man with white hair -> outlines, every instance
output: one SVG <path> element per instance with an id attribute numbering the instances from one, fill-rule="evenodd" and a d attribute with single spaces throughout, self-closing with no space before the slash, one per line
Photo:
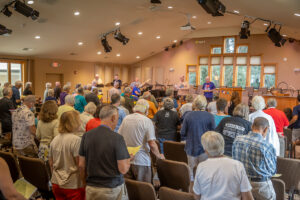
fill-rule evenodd
<path id="1" fill-rule="evenodd" d="M 283 111 L 276 109 L 277 105 L 277 102 L 275 98 L 271 98 L 267 100 L 268 109 L 264 110 L 264 112 L 272 117 L 274 121 L 276 128 L 277 133 L 279 138 L 280 146 L 280 156 L 283 157 L 284 157 L 285 151 L 285 147 L 284 132 L 283 130 L 287 128 L 289 126 L 289 122 L 286 116 Z"/>
<path id="2" fill-rule="evenodd" d="M 90 102 L 85 106 L 84 111 L 84 112 L 80 114 L 81 125 L 80 125 L 78 133 L 78 136 L 82 137 L 82 136 L 86 131 L 86 125 L 90 120 L 94 118 L 94 115 L 96 111 L 96 105 L 92 102 Z"/>
<path id="3" fill-rule="evenodd" d="M 43 104 L 45 102 L 48 94 L 48 90 L 51 89 L 52 85 L 50 82 L 47 82 L 45 86 L 46 88 L 44 92 Z"/>
<path id="4" fill-rule="evenodd" d="M 55 81 L 54 95 L 54 96 L 56 99 L 57 101 L 60 97 L 61 89 L 61 84 L 58 80 L 56 83 Z"/>
<path id="5" fill-rule="evenodd" d="M 24 156 L 33 157 L 38 157 L 37 150 L 37 148 L 34 141 L 34 137 L 36 132 L 35 122 L 35 118 L 34 113 L 30 109 L 34 107 L 36 99 L 35 101 L 35 95 L 27 95 L 24 100 L 24 104 L 15 110 L 12 115 L 13 144 L 13 148 L 15 149 L 17 154 Z"/>
<path id="6" fill-rule="evenodd" d="M 15 108 L 18 108 L 16 107 L 21 105 L 20 93 L 19 89 L 22 87 L 23 83 L 20 81 L 16 81 L 14 86 L 12 88 L 13 93 L 12 98 L 12 100 L 14 104 Z"/>
<path id="7" fill-rule="evenodd" d="M 257 117 L 254 121 L 252 127 L 252 131 L 247 135 L 239 136 L 235 139 L 232 152 L 233 154 L 233 159 L 237 160 L 243 163 L 248 177 L 250 182 L 253 189 L 252 191 L 253 195 L 256 200 L 276 200 L 276 195 L 272 183 L 271 178 L 276 174 L 277 160 L 276 153 L 273 145 L 268 142 L 263 138 L 267 137 L 269 127 L 269 120 L 263 117 Z"/>
<path id="8" fill-rule="evenodd" d="M 137 102 L 133 110 L 135 112 L 125 117 L 119 129 L 119 133 L 123 136 L 128 147 L 136 147 L 140 146 L 139 151 L 135 154 L 134 158 L 131 162 L 131 166 L 129 172 L 127 173 L 127 177 L 133 179 L 140 181 L 152 183 L 152 173 L 150 151 L 159 159 L 164 159 L 164 155 L 160 153 L 157 145 L 155 141 L 156 140 L 154 126 L 151 120 L 147 117 L 146 117 L 149 106 L 148 102 L 143 99 L 137 100 Z"/>
<path id="9" fill-rule="evenodd" d="M 65 98 L 65 104 L 61 106 L 59 106 L 57 114 L 58 115 L 58 119 L 60 119 L 61 115 L 65 112 L 73 110 L 75 110 L 74 107 L 75 101 L 75 97 L 72 95 L 67 95 Z"/>
<path id="10" fill-rule="evenodd" d="M 188 160 L 189 170 L 190 168 L 191 181 L 193 181 L 193 169 L 201 162 L 207 159 L 207 155 L 206 155 L 202 145 L 201 144 L 201 137 L 205 132 L 209 131 L 214 130 L 215 126 L 214 117 L 211 113 L 206 112 L 205 110 L 207 103 L 206 98 L 202 95 L 198 95 L 193 102 L 193 111 L 188 113 L 185 117 L 180 132 L 182 141 L 186 141 L 185 150 L 187 154 Z"/>
<path id="11" fill-rule="evenodd" d="M 269 123 L 269 131 L 266 137 L 266 139 L 269 143 L 273 145 L 276 151 L 276 155 L 279 156 L 280 154 L 280 147 L 278 135 L 276 131 L 276 127 L 274 121 L 271 116 L 263 112 L 263 110 L 265 107 L 265 101 L 263 97 L 261 96 L 255 96 L 252 100 L 252 105 L 253 107 L 256 111 L 253 113 L 249 115 L 249 120 L 252 124 L 254 122 L 255 118 L 260 117 L 262 117 L 267 119 Z"/>
<path id="12" fill-rule="evenodd" d="M 97 84 L 94 86 L 97 86 L 103 84 L 102 80 L 99 76 L 99 74 L 97 74 L 96 73 L 95 78 L 92 82 L 93 83 Z"/>
<path id="13" fill-rule="evenodd" d="M 201 139 L 201 143 L 208 157 L 206 161 L 200 163 L 197 168 L 193 190 L 197 200 L 201 198 L 202 199 L 217 200 L 223 199 L 221 200 L 253 200 L 251 190 L 252 188 L 250 184 L 244 167 L 242 163 L 240 162 L 224 156 L 224 140 L 221 134 L 213 131 L 209 131 L 202 135 Z"/>
<path id="14" fill-rule="evenodd" d="M 209 77 L 208 75 L 205 79 L 206 82 L 203 84 L 202 88 L 204 91 L 204 95 L 209 103 L 210 101 L 211 103 L 213 96 L 213 92 L 215 88 L 215 86 L 213 82 L 211 82 Z"/>

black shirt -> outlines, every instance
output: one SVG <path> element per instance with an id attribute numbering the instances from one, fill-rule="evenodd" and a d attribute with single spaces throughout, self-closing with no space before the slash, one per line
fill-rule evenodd
<path id="1" fill-rule="evenodd" d="M 247 135 L 251 130 L 251 123 L 248 121 L 242 118 L 237 116 L 232 116 L 234 117 L 227 117 L 221 120 L 215 131 L 220 133 L 223 135 L 225 142 L 225 150 L 224 154 L 231 157 L 232 155 L 232 146 L 235 138 L 240 135 Z"/>
<path id="2" fill-rule="evenodd" d="M 14 110 L 15 108 L 13 103 L 11 99 L 9 99 L 6 97 L 5 97 L 0 100 L 0 120 L 2 124 L 2 132 L 4 133 L 13 131 L 12 130 L 12 120 L 11 111 L 9 110 Z"/>
<path id="3" fill-rule="evenodd" d="M 157 133 L 159 138 L 162 138 L 168 140 L 176 140 L 177 125 L 181 124 L 180 123 L 180 119 L 177 113 L 177 112 L 170 110 L 159 110 L 155 115 L 153 119 L 151 119 L 155 122 L 158 129 L 158 131 Z"/>
<path id="4" fill-rule="evenodd" d="M 100 104 L 100 101 L 97 95 L 93 93 L 90 93 L 86 95 L 85 98 L 87 103 L 92 102 L 93 102 L 96 106 Z"/>
<path id="5" fill-rule="evenodd" d="M 33 94 L 31 90 L 28 88 L 26 88 L 23 92 L 23 94 L 24 96 L 31 95 Z"/>
<path id="6" fill-rule="evenodd" d="M 118 81 L 118 88 L 116 89 L 121 89 L 122 83 L 123 82 L 119 79 L 120 80 L 113 80 L 112 85 L 113 87 L 116 81 L 117 83 Z"/>
<path id="7" fill-rule="evenodd" d="M 58 100 L 60 98 L 61 88 L 59 87 L 55 87 L 54 90 L 54 97 Z"/>
<path id="8" fill-rule="evenodd" d="M 102 125 L 98 127 L 89 131 L 83 135 L 79 152 L 79 155 L 85 157 L 86 166 L 87 174 L 87 185 L 92 186 L 99 187 L 114 188 L 124 183 L 124 179 L 122 174 L 118 170 L 118 166 L 117 161 L 126 159 L 130 158 L 124 139 L 120 134 L 116 133 L 109 128 Z"/>

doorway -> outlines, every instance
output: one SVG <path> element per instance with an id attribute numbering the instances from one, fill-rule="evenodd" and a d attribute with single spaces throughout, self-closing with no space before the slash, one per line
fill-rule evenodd
<path id="1" fill-rule="evenodd" d="M 59 81 L 61 84 L 62 87 L 64 84 L 64 79 L 63 74 L 47 73 L 46 74 L 46 83 L 49 82 L 52 84 L 52 88 L 56 87 L 55 86 L 55 82 Z"/>

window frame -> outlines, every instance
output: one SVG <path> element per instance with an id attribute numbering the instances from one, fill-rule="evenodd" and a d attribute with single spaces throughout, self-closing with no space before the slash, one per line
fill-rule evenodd
<path id="1" fill-rule="evenodd" d="M 222 55 L 223 53 L 223 46 L 221 45 L 211 45 L 210 48 L 210 55 Z M 219 54 L 214 54 L 212 53 L 214 48 L 221 48 L 221 53 Z"/>
<path id="2" fill-rule="evenodd" d="M 238 43 L 240 44 L 236 44 L 235 47 L 235 54 L 240 55 L 248 55 L 249 53 L 249 44 L 245 43 Z M 238 53 L 238 48 L 241 46 L 247 46 L 248 48 L 248 52 L 246 53 Z"/>
<path id="3" fill-rule="evenodd" d="M 278 67 L 277 63 L 263 63 L 262 67 L 263 73 L 263 81 L 262 79 L 263 83 L 263 87 L 267 87 L 265 85 L 265 75 L 268 74 L 272 75 L 274 74 L 275 76 L 275 88 L 277 87 L 278 73 Z M 275 68 L 275 73 L 265 73 L 264 70 L 264 68 L 267 66 L 274 66 Z"/>
<path id="4" fill-rule="evenodd" d="M 25 79 L 26 75 L 25 77 L 25 69 L 26 61 L 21 60 L 9 59 L 1 59 L 0 57 L 0 62 L 7 63 L 8 68 L 7 72 L 8 76 L 8 82 L 12 85 L 16 84 L 14 83 L 12 83 L 11 80 L 11 66 L 12 62 L 14 64 L 21 64 L 21 79 L 23 80 L 21 80 L 23 83 L 23 87 L 26 80 Z"/>
<path id="5" fill-rule="evenodd" d="M 231 55 L 235 55 L 236 53 L 237 38 L 237 36 L 223 36 L 223 43 L 222 48 L 223 46 L 223 51 L 221 55 L 227 56 L 226 55 L 230 56 Z M 234 38 L 235 39 L 234 52 L 232 53 L 225 53 L 225 48 L 226 50 L 225 46 L 225 42 L 226 38 Z"/>
<path id="6" fill-rule="evenodd" d="M 198 84 L 198 76 L 199 72 L 198 71 L 200 70 L 197 69 L 197 65 L 193 64 L 187 64 L 186 67 L 186 73 L 185 80 L 189 85 L 189 74 L 190 70 L 189 72 L 189 67 L 195 67 L 196 77 L 196 81 L 195 86 L 199 85 Z"/>

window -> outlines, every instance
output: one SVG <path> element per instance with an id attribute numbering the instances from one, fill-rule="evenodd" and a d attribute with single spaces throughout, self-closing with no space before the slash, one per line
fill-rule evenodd
<path id="1" fill-rule="evenodd" d="M 14 62 L 4 61 L 0 61 L 0 82 L 3 87 L 3 85 L 4 83 L 9 82 L 12 84 L 13 84 L 17 81 L 22 81 L 23 79 L 23 63 Z"/>
<path id="2" fill-rule="evenodd" d="M 0 62 L 0 81 L 2 87 L 4 83 L 8 82 L 8 63 Z"/>
<path id="3" fill-rule="evenodd" d="M 239 66 L 237 66 L 237 79 L 236 83 L 237 87 L 240 87 L 245 88 L 246 86 L 247 70 L 247 66 L 241 65 Z"/>
<path id="4" fill-rule="evenodd" d="M 248 53 L 248 45 L 239 45 L 237 48 L 237 53 Z"/>
<path id="5" fill-rule="evenodd" d="M 215 47 L 211 48 L 211 54 L 221 54 L 222 52 L 222 47 Z"/>
<path id="6" fill-rule="evenodd" d="M 215 84 L 216 88 L 219 88 L 220 84 L 220 78 L 221 70 L 220 65 L 213 65 L 212 68 L 212 72 L 211 77 L 213 78 L 211 78 L 213 83 Z"/>
<path id="7" fill-rule="evenodd" d="M 197 78 L 196 70 L 196 66 L 192 65 L 188 65 L 187 68 L 188 66 L 188 79 L 189 85 L 191 85 L 195 86 L 196 84 L 196 76 Z"/>
<path id="8" fill-rule="evenodd" d="M 253 56 L 251 57 L 250 58 L 251 71 L 250 74 L 250 86 L 256 88 L 254 89 L 258 89 L 260 87 L 261 77 L 261 65 L 260 67 L 261 61 L 261 57 L 259 56 Z"/>
<path id="9" fill-rule="evenodd" d="M 224 40 L 224 53 L 234 53 L 235 51 L 235 38 L 233 37 L 226 37 Z"/>
<path id="10" fill-rule="evenodd" d="M 233 59 L 235 58 L 231 57 L 224 57 L 223 62 L 224 65 L 223 70 L 223 85 L 228 87 L 232 87 L 233 85 Z"/>
<path id="11" fill-rule="evenodd" d="M 200 71 L 199 75 L 200 85 L 203 85 L 205 82 L 205 78 L 209 75 L 208 72 L 208 57 L 201 57 L 200 60 L 199 73 Z"/>
<path id="12" fill-rule="evenodd" d="M 265 65 L 264 68 L 264 87 L 268 88 L 269 89 L 273 87 L 275 87 L 276 79 L 276 65 Z"/>
<path id="13" fill-rule="evenodd" d="M 23 80 L 22 79 L 22 67 L 20 66 L 23 66 L 19 63 L 11 63 L 11 83 L 13 84 L 17 81 Z"/>

